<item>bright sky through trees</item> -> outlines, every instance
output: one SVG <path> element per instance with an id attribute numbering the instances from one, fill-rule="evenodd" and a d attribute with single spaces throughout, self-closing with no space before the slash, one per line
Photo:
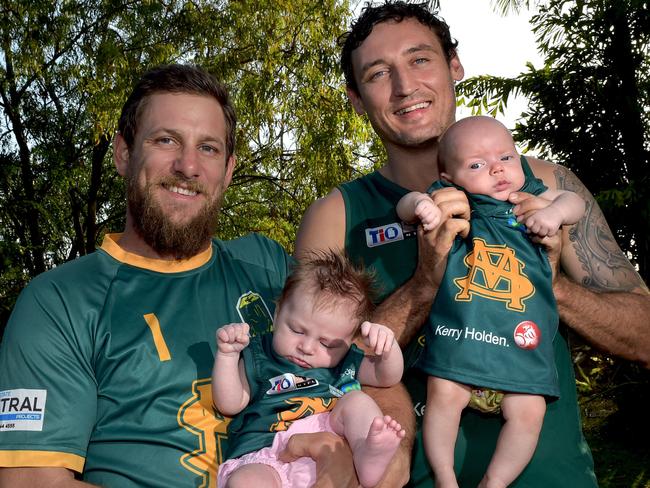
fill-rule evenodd
<path id="1" fill-rule="evenodd" d="M 540 67 L 542 63 L 541 58 L 537 52 L 534 38 L 529 21 L 534 12 L 525 10 L 519 14 L 511 13 L 504 17 L 494 11 L 489 0 L 440 0 L 440 14 L 450 26 L 452 35 L 459 41 L 459 55 L 465 69 L 465 78 L 486 74 L 513 77 L 526 70 L 525 63 L 531 61 L 535 67 Z M 526 100 L 520 97 L 509 101 L 505 117 L 500 115 L 496 117 L 512 130 L 515 121 L 526 106 Z M 460 108 L 458 113 L 459 119 L 471 114 L 469 110 Z"/>

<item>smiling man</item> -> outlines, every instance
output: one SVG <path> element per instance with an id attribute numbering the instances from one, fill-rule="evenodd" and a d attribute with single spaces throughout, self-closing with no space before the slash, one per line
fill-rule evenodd
<path id="1" fill-rule="evenodd" d="M 374 269 L 385 293 L 372 320 L 391 326 L 405 351 L 405 367 L 413 366 L 424 344 L 421 329 L 440 285 L 449 250 L 457 234 L 467 234 L 469 211 L 466 198 L 457 189 L 446 188 L 431 195 L 442 212 L 441 224 L 429 232 L 415 231 L 400 221 L 395 211 L 398 200 L 410 191 L 425 191 L 439 176 L 437 162 L 439 137 L 455 119 L 455 83 L 463 79 L 464 71 L 447 24 L 427 10 L 426 3 L 416 4 L 390 0 L 380 5 L 367 5 L 345 37 L 341 58 L 349 99 L 356 113 L 366 115 L 385 148 L 386 157 L 380 169 L 353 181 L 341 185 L 311 206 L 303 219 L 296 241 L 296 252 L 318 249 L 344 249 L 352 259 Z M 650 296 L 646 287 L 616 243 L 595 200 L 581 182 L 566 168 L 533 158 L 527 158 L 531 168 L 550 190 L 574 190 L 588 203 L 585 216 L 576 224 L 562 228 L 561 251 L 553 249 L 554 262 L 559 259 L 562 273 L 556 273 L 553 288 L 562 324 L 553 344 L 561 391 L 559 400 L 549 403 L 538 447 L 529 465 L 512 487 L 595 487 L 592 458 L 582 435 L 571 359 L 567 342 L 567 328 L 571 328 L 595 346 L 616 355 L 650 366 L 650 336 L 647 318 L 650 314 Z M 489 418 L 473 412 L 464 413 L 456 448 L 456 473 L 461 487 L 477 487 L 492 454 L 500 427 L 500 417 Z M 408 424 L 408 412 L 414 410 L 421 421 L 426 395 L 424 376 L 414 368 L 407 369 L 403 379 L 412 397 L 412 401 L 396 392 L 377 392 L 375 396 L 383 411 L 396 417 L 403 426 Z M 418 440 L 412 461 L 411 486 L 431 486 L 432 476 Z M 405 451 L 396 461 L 390 478 L 381 485 L 392 488 L 408 479 L 409 452 L 404 441 Z M 541 199 L 515 192 L 509 197 L 518 216 L 547 205 Z"/>
<path id="2" fill-rule="evenodd" d="M 217 216 L 225 190 L 230 182 L 236 159 L 222 134 L 227 134 L 224 111 L 216 99 L 189 93 L 153 93 L 140 109 L 139 129 L 137 135 L 130 133 L 131 129 L 125 120 L 120 125 L 121 129 L 115 139 L 115 160 L 118 172 L 126 179 L 128 204 L 126 230 L 121 240 L 121 248 L 156 258 L 188 258 L 205 249 L 216 229 Z"/>
<path id="3" fill-rule="evenodd" d="M 124 233 L 106 235 L 100 250 L 36 277 L 18 298 L 0 349 L 0 487 L 68 487 L 97 485 L 116 488 L 216 486 L 216 472 L 226 446 L 226 419 L 213 409 L 210 384 L 216 328 L 228 323 L 248 321 L 259 334 L 271 327 L 274 302 L 284 283 L 290 258 L 276 242 L 254 235 L 227 242 L 213 239 L 219 208 L 235 167 L 235 113 L 224 88 L 208 73 L 194 66 L 172 65 L 154 69 L 144 74 L 124 106 L 113 145 L 116 170 L 126 179 L 128 206 Z"/>

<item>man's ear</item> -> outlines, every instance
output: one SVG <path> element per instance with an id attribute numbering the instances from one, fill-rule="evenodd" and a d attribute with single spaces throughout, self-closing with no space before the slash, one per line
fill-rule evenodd
<path id="1" fill-rule="evenodd" d="M 232 154 L 226 161 L 226 165 L 224 179 L 224 190 L 230 185 L 236 164 L 237 160 L 236 155 Z"/>
<path id="2" fill-rule="evenodd" d="M 464 68 L 457 54 L 454 54 L 450 60 L 449 64 L 451 76 L 454 81 L 461 81 L 464 76 Z"/>
<path id="3" fill-rule="evenodd" d="M 125 176 L 127 172 L 129 157 L 129 150 L 126 142 L 123 136 L 118 132 L 117 132 L 114 138 L 113 143 L 113 157 L 114 163 L 118 172 L 121 176 Z"/>
<path id="4" fill-rule="evenodd" d="M 357 92 L 349 87 L 346 87 L 346 92 L 349 100 L 355 111 L 359 115 L 365 115 L 365 110 L 363 102 L 361 98 Z"/>

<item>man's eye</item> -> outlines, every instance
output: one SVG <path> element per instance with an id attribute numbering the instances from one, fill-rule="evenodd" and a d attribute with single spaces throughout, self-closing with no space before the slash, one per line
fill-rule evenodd
<path id="1" fill-rule="evenodd" d="M 173 144 L 174 142 L 172 138 L 168 137 L 161 137 L 157 139 L 157 142 L 162 145 L 166 145 Z"/>
<path id="2" fill-rule="evenodd" d="M 201 151 L 207 154 L 213 155 L 211 154 L 215 154 L 219 151 L 214 147 L 209 145 L 203 145 L 201 146 L 200 147 Z"/>
<path id="3" fill-rule="evenodd" d="M 371 80 L 375 80 L 380 78 L 384 76 L 387 72 L 386 70 L 381 70 L 373 73 L 372 74 L 369 79 Z"/>
<path id="4" fill-rule="evenodd" d="M 418 58 L 414 60 L 415 64 L 423 64 L 429 61 L 428 60 L 427 58 Z"/>

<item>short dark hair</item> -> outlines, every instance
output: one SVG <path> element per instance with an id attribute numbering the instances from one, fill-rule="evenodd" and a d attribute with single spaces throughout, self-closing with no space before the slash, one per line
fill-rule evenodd
<path id="1" fill-rule="evenodd" d="M 352 301 L 356 303 L 355 314 L 359 324 L 365 320 L 369 320 L 374 309 L 374 300 L 376 296 L 376 283 L 374 274 L 362 267 L 353 264 L 346 255 L 334 250 L 326 251 L 310 251 L 299 255 L 290 275 L 287 279 L 277 304 L 278 308 L 298 286 L 305 285 L 315 296 L 314 304 L 316 308 L 334 306 L 342 301 Z"/>
<path id="2" fill-rule="evenodd" d="M 427 3 L 408 3 L 401 0 L 397 1 L 386 0 L 382 5 L 374 6 L 369 2 L 366 3 L 358 19 L 352 23 L 350 30 L 341 36 L 342 49 L 340 61 L 341 67 L 345 77 L 347 87 L 358 94 L 358 87 L 354 75 L 352 60 L 352 51 L 358 48 L 371 33 L 375 25 L 389 21 L 401 22 L 405 19 L 414 18 L 425 26 L 429 27 L 438 38 L 441 44 L 448 63 L 456 53 L 458 42 L 451 37 L 449 27 L 446 22 L 428 9 Z"/>
<path id="3" fill-rule="evenodd" d="M 183 93 L 210 96 L 216 99 L 222 108 L 225 117 L 226 127 L 226 159 L 234 153 L 235 147 L 236 114 L 226 89 L 215 77 L 199 66 L 191 65 L 171 64 L 156 67 L 146 72 L 137 83 L 124 105 L 118 123 L 118 129 L 130 150 L 132 149 L 140 117 L 149 97 L 154 94 L 161 93 Z"/>

